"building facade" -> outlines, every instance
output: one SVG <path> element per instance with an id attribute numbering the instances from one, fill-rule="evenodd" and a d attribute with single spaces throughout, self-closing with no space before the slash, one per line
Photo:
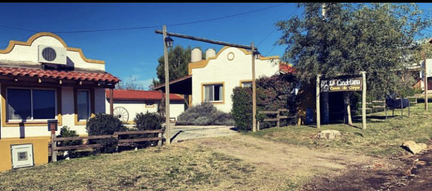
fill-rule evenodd
<path id="1" fill-rule="evenodd" d="M 113 89 L 119 79 L 105 71 L 105 62 L 101 60 L 94 60 L 86 58 L 81 49 L 69 47 L 59 36 L 48 32 L 41 32 L 32 36 L 25 42 L 11 40 L 6 49 L 0 51 L 0 100 L 1 114 L 0 141 L 0 171 L 16 168 L 44 164 L 48 162 L 48 145 L 51 133 L 48 128 L 48 120 L 56 120 L 58 124 L 56 134 L 60 134 L 60 127 L 67 126 L 76 131 L 80 135 L 87 135 L 85 128 L 87 120 L 96 113 L 104 113 L 106 109 L 105 88 Z"/>
<path id="2" fill-rule="evenodd" d="M 214 50 L 210 49 L 206 51 L 206 59 L 202 61 L 201 57 L 202 53 L 199 49 L 194 49 L 192 52 L 192 61 L 189 65 L 189 73 L 192 77 L 192 91 L 191 102 L 193 106 L 204 102 L 211 102 L 218 109 L 225 112 L 231 112 L 232 104 L 231 96 L 235 87 L 241 86 L 243 87 L 252 85 L 252 57 L 251 52 L 244 49 L 232 47 L 223 47 L 216 55 Z M 265 76 L 271 76 L 280 73 L 280 61 L 278 56 L 273 56 L 271 57 L 260 57 L 259 59 L 255 59 L 255 73 L 256 79 Z"/>

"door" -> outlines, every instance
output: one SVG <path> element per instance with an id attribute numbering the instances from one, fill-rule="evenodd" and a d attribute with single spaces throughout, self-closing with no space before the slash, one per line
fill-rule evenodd
<path id="1" fill-rule="evenodd" d="M 33 152 L 33 148 L 32 144 L 24 144 L 22 145 L 12 145 L 11 148 L 12 164 L 12 168 L 18 168 L 32 166 L 34 165 Z"/>

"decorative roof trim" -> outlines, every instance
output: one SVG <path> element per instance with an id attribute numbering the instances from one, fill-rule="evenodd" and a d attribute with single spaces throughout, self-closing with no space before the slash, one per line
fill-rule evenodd
<path id="1" fill-rule="evenodd" d="M 208 59 L 199 61 L 197 62 L 189 63 L 188 66 L 188 75 L 191 75 L 192 73 L 192 69 L 202 68 L 206 67 L 210 60 L 213 60 L 218 58 L 221 53 L 225 50 L 232 47 L 228 46 L 225 46 L 215 55 L 217 56 L 209 57 Z M 272 56 L 266 57 L 260 56 L 259 60 L 264 60 L 279 59 L 279 56 Z M 240 50 L 246 55 L 251 55 L 252 53 L 252 52 L 242 48 L 237 48 Z"/>
<path id="2" fill-rule="evenodd" d="M 3 50 L 0 50 L 0 54 L 5 54 L 9 53 L 14 49 L 15 45 L 30 46 L 31 46 L 34 41 L 38 38 L 44 36 L 49 36 L 54 38 L 61 42 L 62 45 L 69 51 L 73 51 L 78 52 L 83 60 L 90 63 L 103 64 L 105 64 L 105 61 L 101 60 L 97 60 L 89 59 L 85 57 L 82 51 L 83 50 L 79 48 L 67 47 L 67 46 L 63 39 L 58 36 L 58 35 L 48 32 L 39 32 L 30 37 L 26 42 L 11 40 L 7 48 Z"/>

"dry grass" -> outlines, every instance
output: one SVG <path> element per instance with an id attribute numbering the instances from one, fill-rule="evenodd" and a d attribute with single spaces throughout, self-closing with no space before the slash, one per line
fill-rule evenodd
<path id="1" fill-rule="evenodd" d="M 180 144 L 161 148 L 151 148 L 112 154 L 104 154 L 65 161 L 29 168 L 21 169 L 0 174 L 0 190 L 4 191 L 9 190 L 262 190 L 289 189 L 299 185 L 296 178 L 289 179 L 278 174 L 272 174 L 262 169 L 258 169 L 254 166 L 239 159 L 205 149 L 200 146 L 189 145 L 185 147 Z M 277 184 L 269 185 L 268 179 Z"/>
<path id="2" fill-rule="evenodd" d="M 386 157 L 397 156 L 403 154 L 407 154 L 405 150 L 399 146 L 405 141 L 412 140 L 418 143 L 427 143 L 432 137 L 432 108 L 427 111 L 424 110 L 424 104 L 418 104 L 415 106 L 411 107 L 411 114 L 408 118 L 408 111 L 404 108 L 404 118 L 400 117 L 400 110 L 395 110 L 395 117 L 391 117 L 392 112 L 388 111 L 388 117 L 387 121 L 383 120 L 384 112 L 376 113 L 368 117 L 367 129 L 363 130 L 359 128 L 362 126 L 361 122 L 354 123 L 354 127 L 342 124 L 321 125 L 320 130 L 313 126 L 290 126 L 282 128 L 273 128 L 267 129 L 254 133 L 249 133 L 248 135 L 278 142 L 295 145 L 304 146 L 311 148 L 329 150 L 333 150 L 363 154 L 380 157 Z M 343 134 L 342 138 L 335 140 L 313 139 L 318 132 L 328 129 L 338 130 Z M 382 119 L 377 119 L 379 117 Z"/>
<path id="3" fill-rule="evenodd" d="M 80 158 L 29 168 L 6 172 L 0 174 L 0 190 L 179 190 L 296 190 L 309 181 L 312 176 L 317 175 L 332 176 L 342 172 L 347 166 L 361 164 L 366 166 L 374 164 L 379 159 L 372 157 L 366 157 L 362 155 L 378 156 L 384 165 L 388 157 L 407 153 L 400 146 L 403 141 L 410 140 L 426 143 L 432 136 L 431 108 L 427 113 L 419 103 L 412 111 L 410 118 L 390 118 L 386 121 L 370 119 L 367 130 L 360 129 L 341 124 L 323 125 L 319 130 L 314 127 L 304 126 L 293 126 L 267 129 L 254 133 L 243 135 L 215 138 L 209 138 L 183 142 L 160 148 L 151 148 L 112 154 L 104 154 Z M 336 140 L 320 140 L 314 139 L 315 134 L 324 129 L 334 129 L 343 132 L 343 137 Z M 355 123 L 360 128 L 362 123 Z"/>

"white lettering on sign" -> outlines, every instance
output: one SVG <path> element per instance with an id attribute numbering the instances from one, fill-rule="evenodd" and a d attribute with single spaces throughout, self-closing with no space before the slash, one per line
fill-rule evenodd
<path id="1" fill-rule="evenodd" d="M 337 86 L 342 86 L 355 85 L 359 85 L 361 84 L 360 80 L 356 80 L 348 79 L 346 80 L 337 80 Z M 332 86 L 331 84 L 330 86 Z"/>

